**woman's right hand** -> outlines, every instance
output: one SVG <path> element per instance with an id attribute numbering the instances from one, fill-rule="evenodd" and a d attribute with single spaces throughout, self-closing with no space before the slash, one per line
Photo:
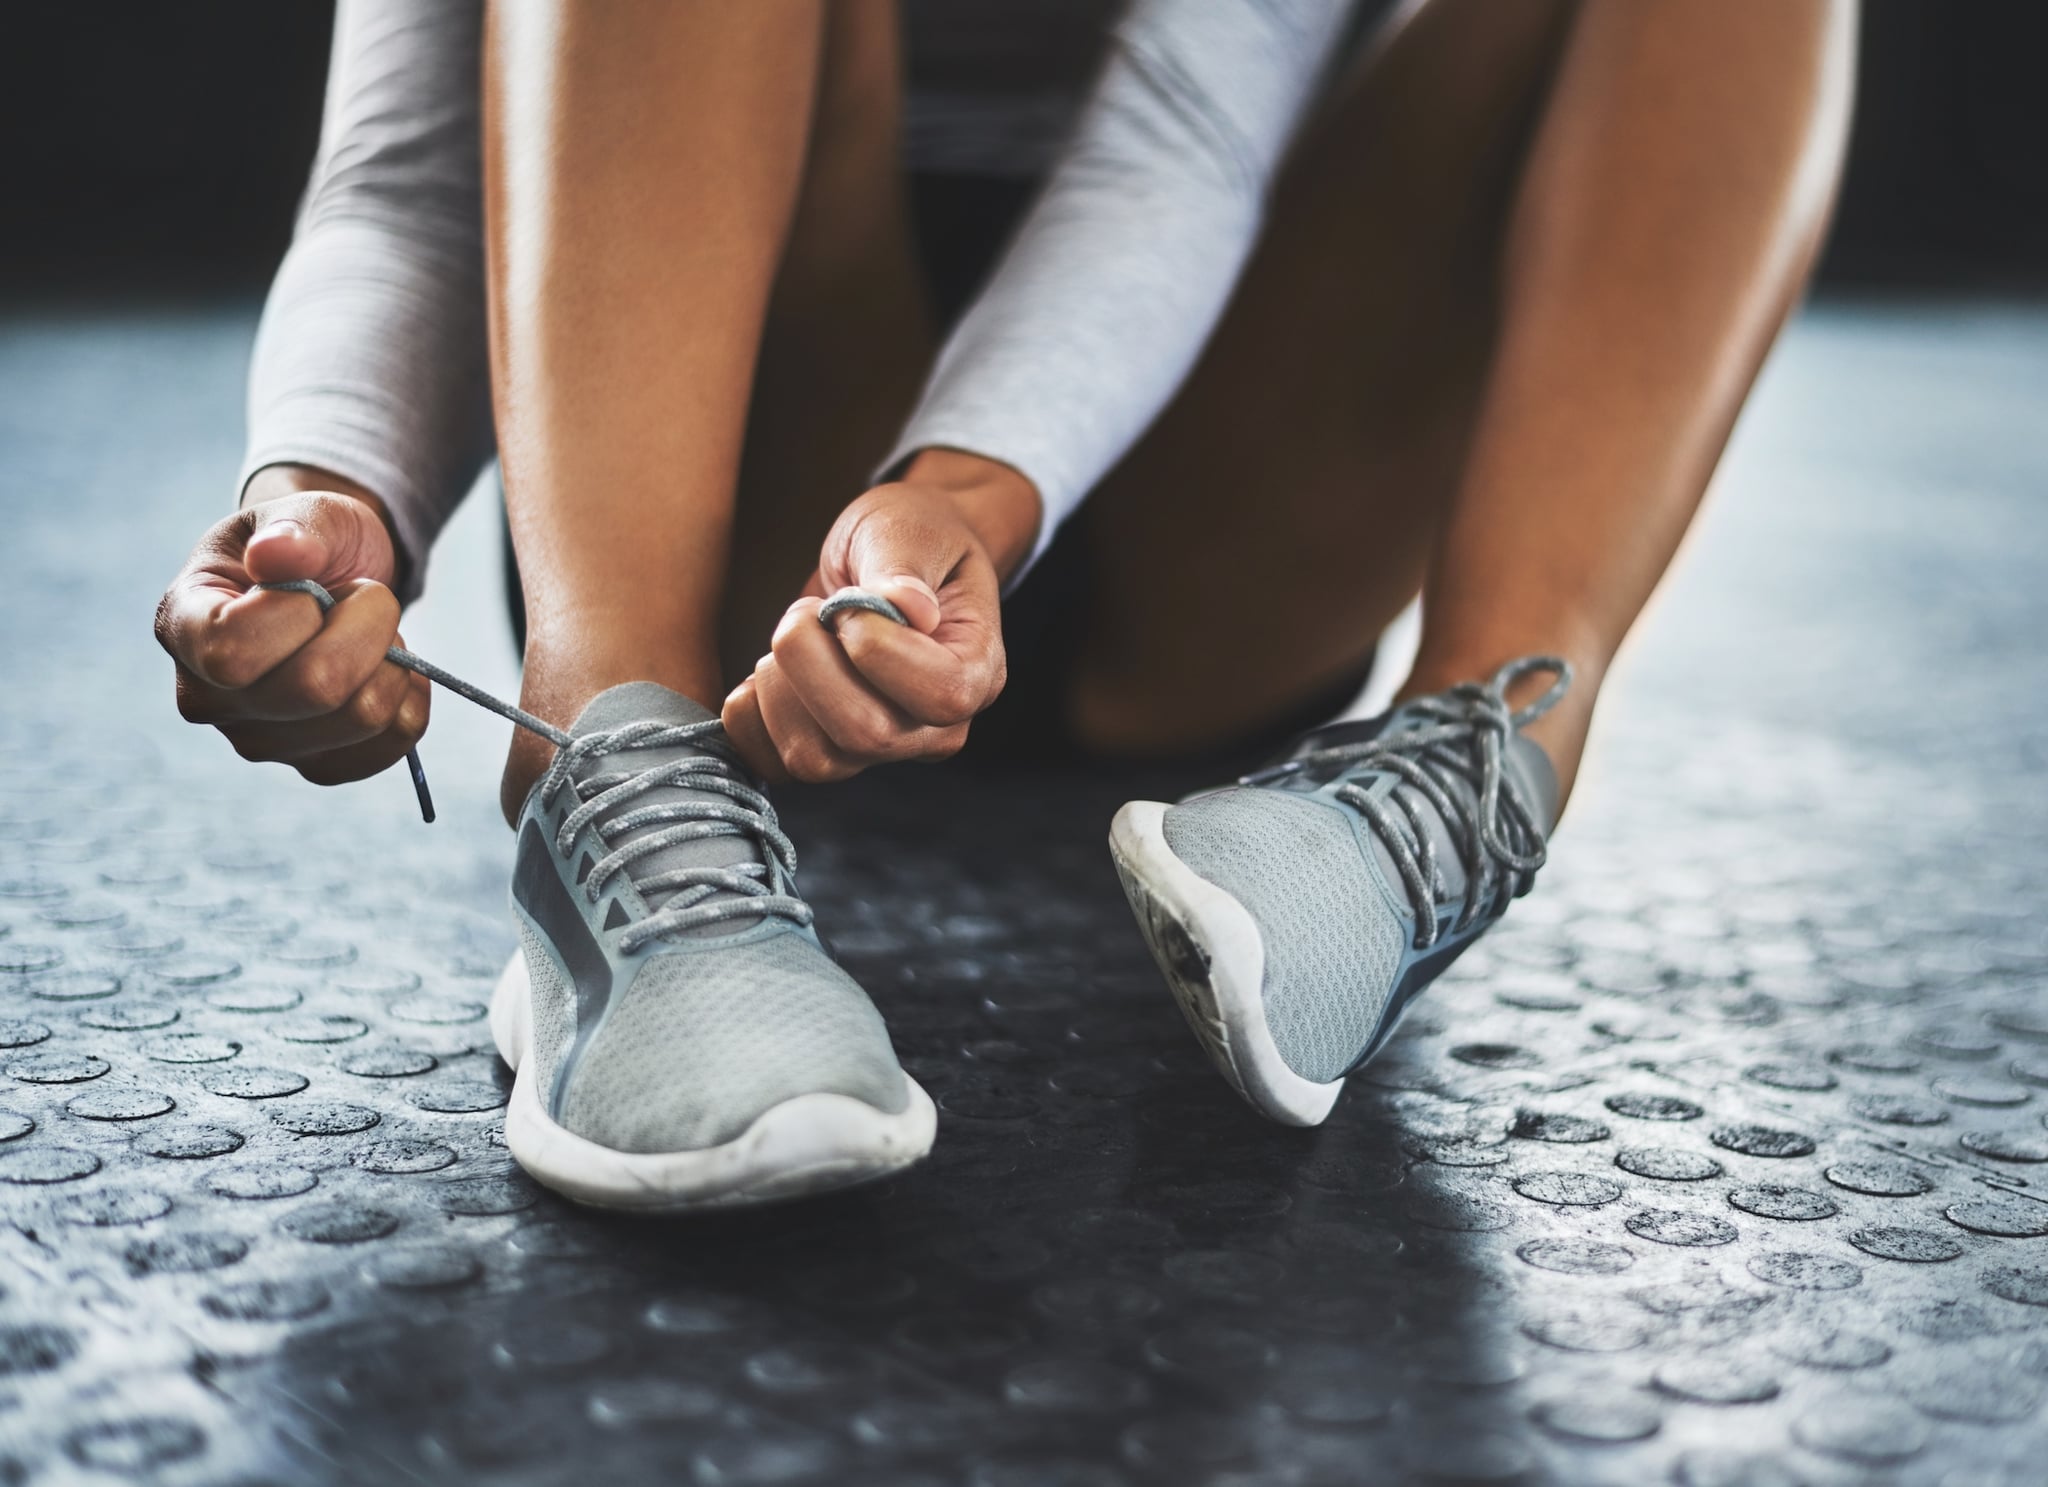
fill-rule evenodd
<path id="1" fill-rule="evenodd" d="M 400 606 L 392 591 L 397 555 L 381 502 L 353 483 L 308 467 L 272 465 L 252 479 L 243 509 L 205 533 L 157 606 L 154 634 L 176 665 L 177 706 L 186 721 L 215 726 L 245 760 L 285 762 L 314 784 L 335 784 L 364 778 L 398 762 L 416 743 L 428 725 L 430 688 L 426 680 L 386 661 L 384 652 L 396 642 Z M 313 579 L 338 600 L 325 617 L 309 595 L 261 591 L 255 585 L 295 579 Z"/>

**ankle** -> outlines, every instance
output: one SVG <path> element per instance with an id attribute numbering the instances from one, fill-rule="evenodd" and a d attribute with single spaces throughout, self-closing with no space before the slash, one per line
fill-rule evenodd
<path id="1" fill-rule="evenodd" d="M 521 729 L 516 729 L 501 779 L 500 798 L 501 810 L 508 825 L 516 830 L 527 798 L 552 759 L 553 746 L 546 741 Z"/>
<path id="2" fill-rule="evenodd" d="M 1553 708 L 1521 730 L 1521 735 L 1543 749 L 1557 776 L 1560 811 L 1569 801 L 1583 757 L 1595 704 L 1608 667 L 1606 654 L 1586 647 L 1570 647 L 1548 652 L 1565 656 L 1572 666 L 1571 686 Z M 1530 654 L 1527 650 L 1501 655 L 1478 651 L 1421 656 L 1396 696 L 1396 704 L 1465 683 L 1488 680 L 1515 654 Z M 1537 674 L 1509 689 L 1508 702 L 1517 707 L 1532 703 L 1554 679 L 1547 674 Z"/>
<path id="3" fill-rule="evenodd" d="M 611 645 L 591 636 L 530 632 L 520 695 L 521 707 L 560 728 L 570 729 L 591 700 L 610 688 L 629 682 L 655 682 L 717 713 L 726 695 L 720 668 L 708 649 L 664 643 L 660 625 L 637 634 L 629 645 Z M 508 823 L 516 825 L 528 794 L 555 757 L 555 748 L 545 738 L 515 728 L 501 781 L 500 802 Z"/>

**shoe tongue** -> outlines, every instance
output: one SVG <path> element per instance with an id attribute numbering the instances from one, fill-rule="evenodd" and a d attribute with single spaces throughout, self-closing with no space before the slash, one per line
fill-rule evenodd
<path id="1" fill-rule="evenodd" d="M 716 715 L 693 700 L 656 683 L 632 681 L 600 692 L 583 710 L 569 731 L 578 737 L 647 722 L 676 726 L 715 721 Z M 658 874 L 686 867 L 727 867 L 764 861 L 764 850 L 750 836 L 718 835 L 680 842 L 635 860 L 626 871 L 636 884 Z M 714 754 L 709 748 L 687 744 L 661 748 L 628 747 L 586 761 L 575 773 L 579 785 L 594 776 L 637 773 L 685 758 Z M 699 801 L 730 807 L 737 803 L 715 791 L 666 786 L 638 793 L 598 818 L 601 823 L 651 806 L 682 801 Z M 757 919 L 741 917 L 683 932 L 691 939 L 735 933 L 753 927 Z M 657 822 L 625 835 L 612 835 L 608 845 L 616 849 L 639 837 L 680 823 Z M 643 894 L 650 908 L 657 908 L 680 890 L 669 889 Z M 719 890 L 702 903 L 740 897 L 729 890 Z"/>
<path id="2" fill-rule="evenodd" d="M 1521 788 L 1523 798 L 1533 809 L 1546 841 L 1554 831 L 1560 813 L 1560 787 L 1555 768 L 1547 753 L 1530 739 L 1516 733 L 1511 735 L 1503 754 L 1503 765 Z"/>
<path id="3" fill-rule="evenodd" d="M 569 731 L 579 737 L 593 732 L 614 730 L 637 722 L 656 722 L 666 725 L 680 725 L 712 721 L 716 715 L 693 700 L 656 683 L 640 681 L 616 685 L 598 694 L 586 705 Z"/>

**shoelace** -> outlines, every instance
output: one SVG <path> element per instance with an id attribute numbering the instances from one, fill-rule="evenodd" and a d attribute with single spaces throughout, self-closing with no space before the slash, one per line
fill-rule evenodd
<path id="1" fill-rule="evenodd" d="M 1559 656 L 1528 656 L 1506 664 L 1486 683 L 1466 683 L 1404 705 L 1400 712 L 1422 723 L 1363 742 L 1316 750 L 1288 763 L 1290 770 L 1332 763 L 1391 774 L 1429 802 L 1443 820 L 1466 874 L 1465 892 L 1453 931 L 1462 932 L 1487 906 L 1527 891 L 1546 858 L 1545 831 L 1502 761 L 1507 738 L 1551 710 L 1571 686 L 1572 668 Z M 1433 945 L 1441 933 L 1434 908 L 1446 895 L 1431 832 L 1414 795 L 1397 786 L 1379 800 L 1357 782 L 1348 782 L 1333 793 L 1358 811 L 1387 849 L 1417 911 L 1417 948 Z M 1547 671 L 1556 679 L 1538 699 L 1511 711 L 1504 694 L 1522 678 Z M 1453 780 L 1475 789 L 1476 802 L 1450 787 Z"/>
<path id="2" fill-rule="evenodd" d="M 720 867 L 698 866 L 670 869 L 631 881 L 643 896 L 673 890 L 673 896 L 620 936 L 620 948 L 628 953 L 660 936 L 733 918 L 776 915 L 808 926 L 814 913 L 800 898 L 776 890 L 775 866 L 794 878 L 796 853 L 766 796 L 752 786 L 717 719 L 682 726 L 645 722 L 578 737 L 482 690 L 395 644 L 385 658 L 552 742 L 558 751 L 538 785 L 546 801 L 566 786 L 580 803 L 564 817 L 556 835 L 556 849 L 566 855 L 579 831 L 589 824 L 609 850 L 595 860 L 581 887 L 590 903 L 599 902 L 604 884 L 638 860 L 685 841 L 736 835 L 756 842 L 771 860 Z M 712 751 L 637 771 L 611 770 L 577 781 L 573 772 L 581 765 L 620 752 L 685 746 Z M 599 816 L 648 792 L 673 786 L 722 795 L 732 802 L 685 800 L 655 803 L 599 823 Z M 291 580 L 258 587 L 310 596 L 325 614 L 337 601 L 313 580 Z M 436 813 L 416 749 L 406 755 L 424 821 L 432 823 Z M 838 609 L 863 608 L 902 620 L 883 599 L 864 604 L 850 590 L 834 596 Z M 613 847 L 612 841 L 657 824 L 664 828 Z M 704 903 L 722 890 L 740 897 Z"/>
<path id="3" fill-rule="evenodd" d="M 797 854 L 766 797 L 748 783 L 717 720 L 678 725 L 644 722 L 568 740 L 537 784 L 544 802 L 566 786 L 580 803 L 564 816 L 554 841 L 564 856 L 587 825 L 610 850 L 594 862 L 582 885 L 588 902 L 598 903 L 605 883 L 637 861 L 680 843 L 720 836 L 740 836 L 760 844 L 770 859 L 724 866 L 687 866 L 627 879 L 644 896 L 674 889 L 674 895 L 620 935 L 619 948 L 628 954 L 656 937 L 737 917 L 781 916 L 801 926 L 811 924 L 813 911 L 801 898 L 777 891 L 775 866 L 793 878 Z M 616 770 L 574 778 L 578 765 L 620 752 L 684 746 L 714 750 L 636 771 Z M 602 815 L 648 792 L 672 786 L 726 796 L 733 804 L 701 800 L 660 801 L 601 821 Z M 722 890 L 740 896 L 704 902 Z M 634 836 L 652 825 L 662 829 Z"/>

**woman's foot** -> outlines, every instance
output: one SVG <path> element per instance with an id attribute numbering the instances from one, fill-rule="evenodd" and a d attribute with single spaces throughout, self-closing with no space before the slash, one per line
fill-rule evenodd
<path id="1" fill-rule="evenodd" d="M 611 687 L 591 701 L 521 809 L 512 899 L 523 942 L 493 995 L 492 1028 L 500 1053 L 517 1072 L 505 1131 L 510 1152 L 539 1181 L 582 1203 L 663 1212 L 771 1201 L 870 1180 L 909 1165 L 928 1153 L 936 1125 L 932 1101 L 900 1068 L 877 1009 L 822 948 L 794 881 L 794 853 L 770 805 L 735 759 L 713 714 L 666 687 L 644 682 Z"/>
<path id="2" fill-rule="evenodd" d="M 1117 813 L 1109 840 L 1140 929 L 1198 1038 L 1226 1078 L 1261 1112 L 1285 1124 L 1316 1125 L 1330 1113 L 1346 1075 L 1383 1047 L 1409 1003 L 1531 886 L 1559 807 L 1558 780 L 1546 753 L 1520 732 L 1565 694 L 1571 669 L 1555 658 L 1529 657 L 1506 666 L 1490 680 L 1411 699 L 1377 719 L 1333 724 L 1307 734 L 1275 765 L 1180 803 L 1132 802 Z M 1546 671 L 1557 680 L 1531 705 L 1512 711 L 1504 696 L 1522 677 Z"/>

